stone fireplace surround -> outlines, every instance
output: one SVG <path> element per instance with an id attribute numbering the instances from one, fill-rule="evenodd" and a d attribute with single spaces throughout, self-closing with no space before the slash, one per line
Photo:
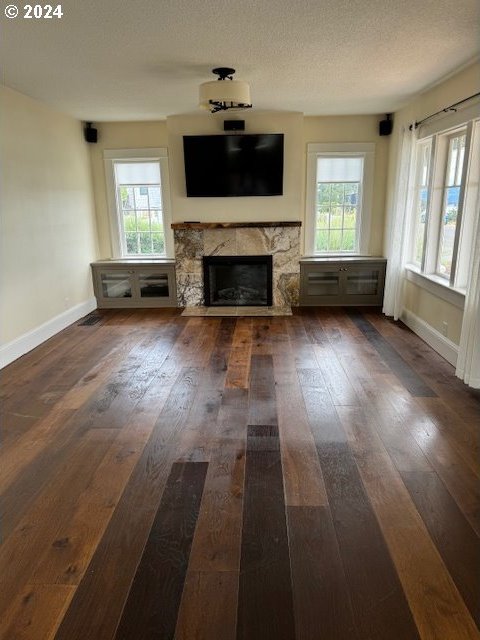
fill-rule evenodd
<path id="1" fill-rule="evenodd" d="M 279 307 L 294 306 L 298 305 L 299 297 L 300 221 L 281 222 L 233 223 L 173 223 L 176 267 L 176 281 L 178 306 L 203 306 L 203 275 L 202 256 L 207 255 L 243 256 L 250 255 L 272 255 L 273 263 L 273 305 Z"/>

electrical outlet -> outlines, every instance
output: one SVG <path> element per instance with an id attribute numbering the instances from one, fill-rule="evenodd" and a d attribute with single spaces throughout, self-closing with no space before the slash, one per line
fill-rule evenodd
<path id="1" fill-rule="evenodd" d="M 448 323 L 447 321 L 443 321 L 442 324 L 442 332 L 444 336 L 447 336 L 448 334 Z"/>

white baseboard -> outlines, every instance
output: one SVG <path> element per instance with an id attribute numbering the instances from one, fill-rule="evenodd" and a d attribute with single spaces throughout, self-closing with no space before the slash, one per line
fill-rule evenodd
<path id="1" fill-rule="evenodd" d="M 458 346 L 427 323 L 409 310 L 404 309 L 401 314 L 400 318 L 408 327 L 451 364 L 455 367 L 457 362 L 458 354 Z"/>
<path id="2" fill-rule="evenodd" d="M 54 335 L 97 308 L 97 303 L 95 298 L 92 298 L 71 308 L 58 315 L 34 329 L 26 333 L 12 341 L 0 347 L 0 368 L 4 367 L 41 344 Z"/>

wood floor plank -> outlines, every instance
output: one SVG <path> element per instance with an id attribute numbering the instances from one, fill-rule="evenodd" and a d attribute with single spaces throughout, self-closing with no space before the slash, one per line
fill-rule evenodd
<path id="1" fill-rule="evenodd" d="M 393 638 L 412 640 L 419 637 L 398 576 L 369 500 L 365 492 L 355 463 L 348 444 L 324 444 L 318 451 L 324 476 L 335 528 L 349 588 L 359 638 Z"/>
<path id="2" fill-rule="evenodd" d="M 191 571 L 187 575 L 175 633 L 175 640 L 235 640 L 238 590 L 238 572 L 203 572 Z"/>
<path id="3" fill-rule="evenodd" d="M 239 318 L 236 323 L 235 333 L 233 339 L 232 348 L 228 362 L 227 378 L 225 384 L 226 388 L 248 388 L 250 369 L 250 360 L 252 349 L 252 343 L 253 327 L 251 318 Z"/>
<path id="4" fill-rule="evenodd" d="M 115 635 L 116 640 L 164 640 L 173 638 L 190 554 L 190 549 L 195 529 L 208 463 L 200 462 L 186 462 L 173 464 L 158 511 L 155 518 Z"/>
<path id="5" fill-rule="evenodd" d="M 156 423 L 155 427 L 132 474 L 130 480 L 84 575 L 56 635 L 56 640 L 83 640 L 87 637 L 91 640 L 111 640 L 114 635 L 134 574 L 147 540 L 176 452 L 178 436 L 190 410 L 198 389 L 200 371 L 188 368 L 181 372 Z M 100 601 L 104 603 L 102 608 L 95 605 Z"/>
<path id="6" fill-rule="evenodd" d="M 448 405 L 460 416 L 468 420 L 473 419 L 477 425 L 480 418 L 480 391 L 463 384 L 460 379 L 455 376 L 453 368 L 446 360 L 427 345 L 424 341 L 401 322 L 394 322 L 390 319 L 385 319 L 377 314 L 367 314 L 368 320 L 379 330 L 398 351 L 402 353 L 411 366 L 425 379 L 438 396 L 444 398 Z"/>
<path id="7" fill-rule="evenodd" d="M 304 396 L 322 470 L 333 520 L 347 579 L 359 638 L 388 637 L 410 640 L 419 637 L 398 577 L 368 498 L 365 492 L 348 443 L 347 435 L 343 429 L 336 411 L 326 391 L 312 387 L 304 387 Z"/>
<path id="8" fill-rule="evenodd" d="M 329 509 L 324 507 L 287 507 L 295 618 L 296 640 L 311 640 L 321 634 L 321 637 L 338 640 L 354 640 L 358 637 L 354 621 L 351 601 L 334 527 Z"/>
<path id="9" fill-rule="evenodd" d="M 229 317 L 221 320 L 216 318 L 218 337 L 210 353 L 208 365 L 203 368 L 198 393 L 182 431 L 178 449 L 178 461 L 209 461 L 211 456 L 217 429 L 217 417 L 221 406 L 227 372 L 227 366 L 228 356 L 233 338 L 234 325 Z M 223 324 L 223 320 L 229 321 Z"/>
<path id="10" fill-rule="evenodd" d="M 476 532 L 480 537 L 480 486 L 477 475 L 471 471 L 470 466 L 466 464 L 462 455 L 455 443 L 441 436 L 441 432 L 431 420 L 418 409 L 414 399 L 404 397 L 398 391 L 390 395 L 390 401 L 395 411 L 404 421 L 407 428 L 431 465 L 443 481 Z M 392 382 L 387 376 L 381 384 L 392 386 Z"/>
<path id="11" fill-rule="evenodd" d="M 11 451 L 7 445 L 0 454 L 0 486 L 3 492 L 8 485 L 35 456 L 45 448 L 46 443 L 55 440 L 57 446 L 59 442 L 58 433 L 59 428 L 65 430 L 69 417 L 89 401 L 101 407 L 105 405 L 102 399 L 103 389 L 108 388 L 114 383 L 116 373 L 123 368 L 125 359 L 138 342 L 138 337 L 134 335 L 124 337 L 104 358 L 98 353 L 96 364 L 66 392 L 64 396 L 58 400 L 44 418 L 35 422 L 32 429 L 25 433 L 15 444 L 15 451 Z M 40 479 L 36 473 L 37 483 Z M 72 432 L 69 426 L 68 431 Z"/>
<path id="12" fill-rule="evenodd" d="M 120 389 L 125 387 L 140 365 L 145 354 L 142 337 L 139 342 L 125 339 L 126 348 L 105 361 L 105 369 L 88 378 L 84 383 L 72 390 L 55 408 L 51 415 L 35 429 L 37 437 L 19 449 L 21 457 L 19 462 L 17 455 L 10 464 L 7 455 L 6 474 L 12 467 L 13 462 L 17 463 L 9 482 L 3 485 L 0 500 L 5 518 L 4 535 L 9 535 L 23 514 L 40 493 L 62 462 L 75 440 L 90 429 L 113 428 L 122 428 L 128 420 L 142 395 L 153 380 L 151 374 L 139 392 L 135 385 L 130 396 L 127 390 L 123 395 L 128 398 L 122 405 L 119 413 L 115 403 Z M 171 350 L 175 335 L 165 341 L 166 351 Z M 80 405 L 81 399 L 88 400 L 74 412 L 69 407 Z M 20 475 L 19 470 L 28 463 L 28 467 Z M 147 353 L 153 346 L 148 339 Z M 44 446 L 46 440 L 50 443 L 48 447 Z M 109 368 L 113 364 L 113 370 Z"/>
<path id="13" fill-rule="evenodd" d="M 37 420 L 37 417 L 23 414 L 3 412 L 0 411 L 0 441 L 3 453 L 7 447 L 12 451 L 17 449 L 17 443 L 26 433 L 31 432 L 33 426 Z"/>
<path id="14" fill-rule="evenodd" d="M 350 311 L 349 316 L 378 352 L 383 360 L 387 364 L 409 392 L 414 396 L 433 397 L 437 395 L 417 373 L 410 366 L 380 333 L 376 330 L 374 326 L 360 314 L 354 311 Z"/>
<path id="15" fill-rule="evenodd" d="M 242 524 L 244 477 L 245 471 L 246 423 L 248 401 L 247 392 L 239 389 L 226 389 L 218 417 L 216 436 L 206 480 L 200 513 L 192 546 L 189 570 L 200 573 L 239 571 Z"/>
<path id="16" fill-rule="evenodd" d="M 260 424 L 263 425 L 277 425 L 276 401 L 275 390 L 275 383 L 273 371 L 273 359 L 271 355 L 252 355 L 251 360 L 251 368 L 250 381 L 248 423 L 252 425 Z"/>
<path id="17" fill-rule="evenodd" d="M 280 451 L 276 427 L 271 425 L 254 425 L 249 428 L 247 447 L 241 564 L 240 572 L 237 633 L 237 639 L 260 640 L 291 640 L 294 636 L 294 621 L 290 564 L 286 524 Z"/>
<path id="18" fill-rule="evenodd" d="M 478 427 L 478 420 L 463 419 L 440 398 L 420 398 L 416 401 L 421 407 L 426 416 L 435 424 L 442 433 L 442 437 L 451 442 L 455 446 L 466 463 L 475 474 L 480 478 L 480 430 Z"/>
<path id="19" fill-rule="evenodd" d="M 27 513 L 0 546 L 0 573 L 2 577 L 2 588 L 0 592 L 0 618 L 8 608 L 11 594 L 16 593 L 26 584 L 38 560 L 38 549 L 45 549 L 45 544 L 53 539 L 59 525 L 71 518 L 75 508 L 76 501 L 85 489 L 115 436 L 115 432 L 99 432 L 81 439 L 69 452 L 63 463 L 63 467 L 52 477 L 52 481 L 45 490 L 41 493 Z M 1 524 L 6 527 L 9 523 Z"/>
<path id="20" fill-rule="evenodd" d="M 252 317 L 250 318 L 252 325 L 252 354 L 258 356 L 272 355 L 271 333 L 272 318 L 266 317 Z"/>
<path id="21" fill-rule="evenodd" d="M 0 638 L 7 640 L 51 640 L 74 593 L 74 587 L 63 585 L 36 585 L 27 584 L 19 593 L 11 608 L 0 620 Z"/>
<path id="22" fill-rule="evenodd" d="M 404 472 L 401 476 L 420 515 L 428 530 L 431 537 L 471 614 L 480 629 L 480 546 L 479 539 L 448 492 L 436 473 Z"/>
<path id="23" fill-rule="evenodd" d="M 38 548 L 39 561 L 31 579 L 32 583 L 44 583 L 78 584 L 82 577 L 102 537 L 133 470 L 151 434 L 157 419 L 168 397 L 169 389 L 164 387 L 151 387 L 149 391 L 138 405 L 133 419 L 128 428 L 119 433 L 101 461 L 86 490 L 79 496 L 74 513 L 67 521 L 60 523 L 53 538 L 49 541 L 43 554 Z"/>
<path id="24" fill-rule="evenodd" d="M 63 362 L 66 354 L 74 352 L 77 345 L 83 343 L 88 336 L 94 337 L 100 327 L 79 328 L 73 324 L 2 369 L 0 376 L 1 383 L 0 400 L 3 404 L 10 398 L 15 398 L 16 402 L 21 398 L 26 386 L 35 381 L 35 385 L 40 382 L 37 378 L 42 378 L 47 371 L 51 369 L 60 370 L 59 362 Z M 51 378 L 49 377 L 42 382 L 49 385 Z"/>
<path id="25" fill-rule="evenodd" d="M 284 482 L 286 504 L 293 506 L 319 506 L 328 504 L 326 491 L 313 437 L 308 420 L 302 393 L 298 378 L 292 346 L 289 341 L 282 348 L 281 352 L 273 354 L 274 377 L 276 392 L 276 400 Z"/>
<path id="26" fill-rule="evenodd" d="M 299 309 L 295 308 L 292 316 L 290 322 L 288 322 L 287 329 L 294 352 L 296 366 L 300 368 L 313 368 L 317 367 L 317 360 L 311 346 L 311 342 L 304 325 L 303 319 Z"/>
<path id="27" fill-rule="evenodd" d="M 358 413 L 354 416 L 348 407 L 341 409 L 343 420 L 349 424 L 349 429 L 355 436 L 355 455 L 363 482 L 373 506 L 415 619 L 422 640 L 440 637 L 461 639 L 480 638 L 480 634 L 470 614 L 428 533 L 425 525 L 413 504 L 406 488 L 373 429 L 367 420 Z"/>
<path id="28" fill-rule="evenodd" d="M 50 389 L 63 380 L 68 381 L 67 389 L 74 384 L 86 374 L 102 356 L 107 356 L 118 340 L 115 332 L 109 332 L 106 327 L 101 327 L 96 333 L 89 328 L 86 329 L 85 339 L 64 354 L 60 359 L 54 359 L 49 368 L 42 367 L 43 372 L 48 375 L 40 375 L 32 376 L 27 374 L 20 389 L 14 396 L 7 398 L 2 402 L 3 410 L 14 412 L 22 412 L 31 415 L 35 415 L 41 418 L 51 408 L 49 398 L 42 398 L 42 394 L 47 393 Z"/>
<path id="29" fill-rule="evenodd" d="M 204 366 L 205 378 L 205 384 L 214 389 L 223 389 L 225 385 L 225 381 L 228 374 L 228 364 L 233 345 L 236 322 L 236 318 L 225 317 L 225 318 L 218 319 L 219 323 L 218 331 L 215 337 L 215 342 L 209 360 Z"/>

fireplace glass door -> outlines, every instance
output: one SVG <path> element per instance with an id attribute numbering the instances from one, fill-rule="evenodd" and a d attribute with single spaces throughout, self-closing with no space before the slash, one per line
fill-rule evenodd
<path id="1" fill-rule="evenodd" d="M 204 293 L 206 306 L 272 306 L 272 256 L 267 255 L 263 256 L 204 256 Z"/>

